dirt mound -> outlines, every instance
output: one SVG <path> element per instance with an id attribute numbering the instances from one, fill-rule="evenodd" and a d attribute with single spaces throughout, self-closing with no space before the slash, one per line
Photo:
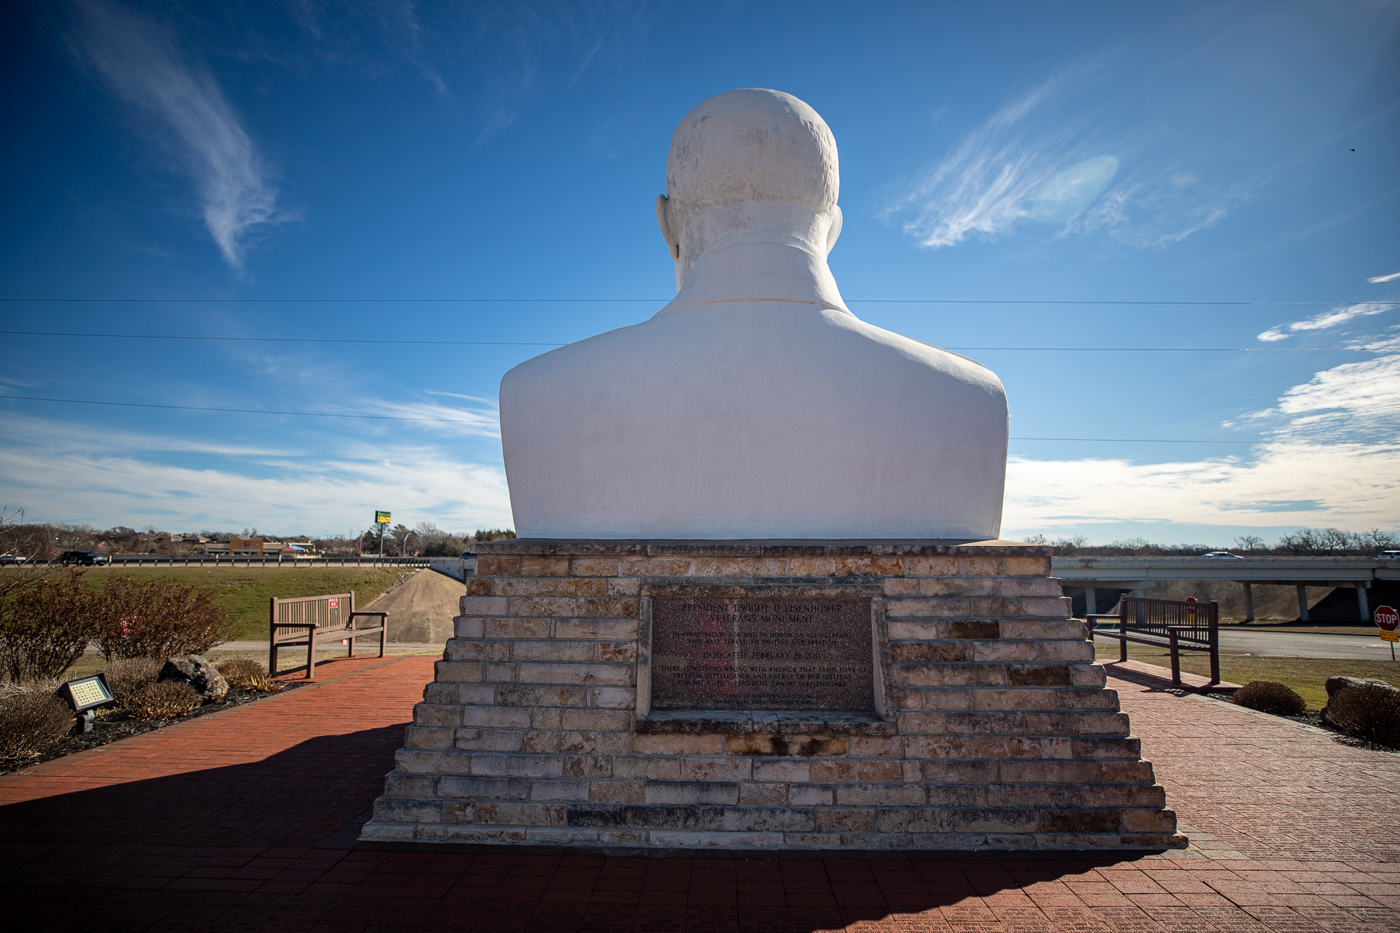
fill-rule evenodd
<path id="1" fill-rule="evenodd" d="M 389 642 L 393 644 L 416 643 L 445 643 L 453 634 L 453 618 L 459 614 L 459 598 L 467 592 L 464 582 L 426 568 L 417 572 L 400 585 L 394 587 L 363 608 L 389 612 Z"/>

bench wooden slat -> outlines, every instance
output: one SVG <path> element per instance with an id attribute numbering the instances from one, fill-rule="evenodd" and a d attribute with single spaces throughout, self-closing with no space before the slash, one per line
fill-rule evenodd
<path id="1" fill-rule="evenodd" d="M 269 668 L 271 674 L 277 674 L 277 657 L 279 649 L 284 647 L 307 648 L 307 680 L 314 677 L 316 646 L 340 640 L 347 644 L 349 657 L 353 657 L 357 639 L 371 635 L 379 635 L 379 657 L 384 657 L 387 643 L 387 612 L 375 610 L 354 610 L 354 592 L 341 594 L 281 599 L 274 597 L 270 601 Z M 378 623 L 356 628 L 357 621 L 373 621 Z"/>

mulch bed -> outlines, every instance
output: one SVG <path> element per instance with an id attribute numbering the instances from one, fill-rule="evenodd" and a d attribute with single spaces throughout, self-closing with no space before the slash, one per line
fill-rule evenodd
<path id="1" fill-rule="evenodd" d="M 1308 710 L 1296 715 L 1271 714 L 1296 722 L 1315 727 L 1332 733 L 1333 741 L 1346 746 L 1368 750 L 1400 754 L 1400 749 L 1372 742 L 1352 735 L 1322 719 L 1321 711 Z M 1234 705 L 1231 695 L 1219 693 L 1203 694 L 1222 702 Z"/>
<path id="2" fill-rule="evenodd" d="M 99 710 L 92 732 L 74 732 L 51 747 L 43 754 L 27 759 L 0 759 L 0 775 L 20 771 L 38 764 L 156 730 L 184 721 L 265 699 L 306 685 L 312 681 L 280 681 L 283 691 L 265 692 L 231 688 L 222 701 L 203 704 L 183 717 L 169 720 L 139 720 L 120 710 L 103 715 L 104 710 Z"/>

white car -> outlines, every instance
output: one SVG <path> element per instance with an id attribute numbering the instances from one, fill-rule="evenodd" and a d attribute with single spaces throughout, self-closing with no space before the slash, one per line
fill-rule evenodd
<path id="1" fill-rule="evenodd" d="M 1205 559 L 1224 559 L 1243 560 L 1243 557 L 1226 551 L 1211 551 L 1200 556 Z"/>

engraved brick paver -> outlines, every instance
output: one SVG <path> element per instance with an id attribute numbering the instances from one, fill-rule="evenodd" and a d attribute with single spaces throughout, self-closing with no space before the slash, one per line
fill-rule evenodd
<path id="1" fill-rule="evenodd" d="M 858 931 L 1032 933 L 1374 933 L 1400 929 L 1400 805 L 1389 790 L 1400 784 L 1400 755 L 1346 747 L 1326 733 L 1198 697 L 1186 697 L 1114 680 L 1121 702 L 1193 844 L 1190 850 L 1138 857 L 1066 853 L 950 858 L 774 853 L 627 856 L 572 850 L 357 844 L 356 827 L 382 786 L 414 704 L 433 675 L 432 658 L 328 664 L 318 685 L 0 778 L 0 897 L 9 930 L 280 930 L 667 931 Z"/>

